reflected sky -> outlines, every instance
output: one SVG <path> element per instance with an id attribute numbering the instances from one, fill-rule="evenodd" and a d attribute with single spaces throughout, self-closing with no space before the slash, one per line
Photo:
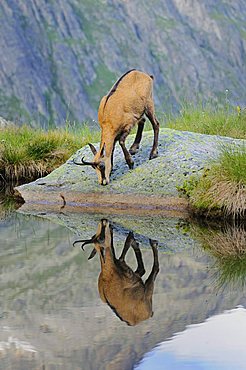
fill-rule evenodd
<path id="1" fill-rule="evenodd" d="M 202 324 L 190 325 L 182 332 L 178 333 L 170 340 L 159 344 L 158 347 L 146 355 L 140 365 L 135 367 L 136 370 L 163 369 L 171 370 L 175 369 L 214 370 L 244 370 L 246 362 L 245 344 L 246 338 L 246 310 L 242 307 L 238 307 L 232 310 L 227 311 L 222 314 L 213 316 L 208 319 Z"/>

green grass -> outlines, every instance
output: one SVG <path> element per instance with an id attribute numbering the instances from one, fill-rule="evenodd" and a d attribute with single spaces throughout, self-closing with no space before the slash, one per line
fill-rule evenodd
<path id="1" fill-rule="evenodd" d="M 190 200 L 190 204 L 195 212 L 203 214 L 210 215 L 234 218 L 246 217 L 246 145 L 242 145 L 235 147 L 223 147 L 218 161 L 213 164 L 210 169 L 205 170 L 203 174 L 200 178 L 196 177 L 191 177 L 180 190 L 187 194 Z"/>
<path id="2" fill-rule="evenodd" d="M 189 197 L 192 210 L 199 215 L 203 215 L 215 217 L 227 217 L 238 218 L 246 216 L 246 145 L 240 146 L 221 148 L 221 154 L 218 160 L 212 164 L 210 168 L 205 170 L 201 177 L 191 177 L 178 189 L 185 193 Z M 238 106 L 233 108 L 229 105 L 227 96 L 224 105 L 217 105 L 213 106 L 208 104 L 204 106 L 195 106 L 191 104 L 184 104 L 178 117 L 171 116 L 166 118 L 167 126 L 174 129 L 189 131 L 205 134 L 225 136 L 242 139 L 246 139 L 246 110 Z"/>
<path id="3" fill-rule="evenodd" d="M 171 115 L 166 117 L 166 123 L 167 127 L 179 130 L 190 131 L 205 134 L 227 136 L 235 138 L 242 138 L 246 139 L 246 109 L 243 110 L 239 107 L 232 108 L 225 104 L 221 107 L 217 105 L 213 107 L 211 104 L 196 106 L 188 104 L 184 104 L 179 115 L 175 117 Z"/>
<path id="4" fill-rule="evenodd" d="M 98 141 L 100 137 L 99 129 L 90 130 L 86 124 L 80 126 L 67 123 L 65 128 L 54 129 L 46 131 L 39 129 L 34 129 L 28 126 L 16 127 L 12 127 L 0 129 L 0 181 L 9 182 L 13 182 L 33 179 L 47 174 L 63 163 L 77 150 L 89 142 Z"/>

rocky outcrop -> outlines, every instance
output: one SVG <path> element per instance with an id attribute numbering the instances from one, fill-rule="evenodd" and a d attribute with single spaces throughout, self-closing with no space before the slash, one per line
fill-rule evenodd
<path id="1" fill-rule="evenodd" d="M 3 128 L 9 127 L 12 126 L 13 128 L 14 124 L 14 123 L 5 119 L 4 118 L 0 116 L 0 129 Z"/>
<path id="2" fill-rule="evenodd" d="M 187 206 L 186 200 L 178 198 L 179 194 L 177 187 L 182 186 L 184 182 L 191 174 L 198 174 L 211 164 L 218 156 L 222 145 L 236 145 L 246 141 L 232 138 L 178 131 L 169 129 L 161 129 L 159 140 L 159 157 L 150 161 L 148 159 L 153 139 L 153 132 L 145 132 L 140 150 L 135 156 L 135 169 L 130 171 L 125 163 L 120 146 L 116 146 L 114 158 L 114 168 L 110 184 L 104 187 L 98 184 L 96 173 L 91 167 L 74 165 L 73 159 L 80 160 L 82 156 L 89 160 L 92 156 L 91 150 L 86 147 L 82 148 L 76 153 L 63 165 L 47 176 L 29 184 L 22 185 L 16 188 L 27 203 L 41 204 L 44 209 L 50 204 L 55 204 L 63 206 L 79 206 L 107 208 L 143 209 L 144 211 L 169 209 L 178 210 L 184 210 Z M 128 138 L 128 146 L 133 140 L 133 134 Z"/>
<path id="3" fill-rule="evenodd" d="M 1 52 L 0 65 L 0 112 L 5 118 L 30 122 L 63 124 L 65 119 L 81 121 L 87 118 L 96 119 L 96 112 L 100 99 L 109 89 L 117 78 L 128 69 L 137 68 L 155 75 L 155 98 L 158 109 L 162 112 L 168 109 L 175 109 L 184 99 L 195 100 L 215 98 L 223 103 L 245 104 L 246 96 L 246 78 L 245 69 L 246 47 L 246 4 L 244 0 L 229 1 L 159 0 L 140 1 L 98 0 L 93 1 L 63 0 L 56 1 L 34 0 L 18 2 L 2 0 L 0 6 L 0 48 Z"/>

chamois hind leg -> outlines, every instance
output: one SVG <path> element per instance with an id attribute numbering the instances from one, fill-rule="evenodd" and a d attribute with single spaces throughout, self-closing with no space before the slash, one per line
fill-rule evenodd
<path id="1" fill-rule="evenodd" d="M 123 250 L 120 256 L 119 260 L 124 261 L 125 259 L 125 257 L 130 247 L 132 247 L 134 251 L 137 261 L 138 267 L 137 265 L 137 270 L 134 272 L 137 274 L 141 277 L 145 274 L 144 263 L 143 265 L 142 255 L 139 247 L 139 243 L 136 241 L 132 232 L 129 232 L 129 233 L 126 239 Z"/>
<path id="2" fill-rule="evenodd" d="M 130 154 L 125 145 L 125 140 L 129 133 L 126 130 L 121 136 L 119 140 L 119 143 L 123 151 L 125 158 L 126 161 L 128 165 L 129 169 L 133 169 L 134 165 L 134 161 L 132 159 Z"/>
<path id="3" fill-rule="evenodd" d="M 160 125 L 154 113 L 154 108 L 152 104 L 146 108 L 146 115 L 150 121 L 152 125 L 154 133 L 154 138 L 153 145 L 149 158 L 150 160 L 156 158 L 158 155 L 158 145 L 159 127 Z"/>
<path id="4" fill-rule="evenodd" d="M 134 155 L 138 151 L 140 142 L 141 142 L 143 129 L 144 128 L 145 118 L 142 118 L 138 123 L 138 127 L 135 139 L 129 151 L 131 155 Z"/>

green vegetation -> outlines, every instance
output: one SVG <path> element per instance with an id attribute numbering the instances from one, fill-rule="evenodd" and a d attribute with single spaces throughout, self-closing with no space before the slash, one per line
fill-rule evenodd
<path id="1" fill-rule="evenodd" d="M 194 176 L 184 183 L 183 187 L 179 189 L 185 193 L 190 199 L 190 203 L 193 209 L 196 213 L 219 217 L 240 218 L 246 216 L 246 148 L 245 144 L 240 146 L 231 148 L 225 147 L 221 149 L 221 154 L 217 162 L 213 163 L 210 169 L 206 169 L 200 178 Z"/>
<path id="2" fill-rule="evenodd" d="M 16 127 L 12 127 L 0 129 L 0 181 L 9 182 L 13 182 L 25 180 L 30 180 L 47 174 L 63 163 L 77 150 L 90 141 L 99 141 L 99 130 L 92 132 L 85 124 L 80 127 L 68 124 L 64 129 L 55 129 L 44 131 L 41 129 L 34 129 L 28 126 Z"/>
<path id="3" fill-rule="evenodd" d="M 246 109 L 242 110 L 238 105 L 233 111 L 227 103 L 222 106 L 213 106 L 208 104 L 204 106 L 196 106 L 188 104 L 184 104 L 180 112 L 180 115 L 176 117 L 172 116 L 167 117 L 167 127 L 175 129 L 213 135 L 229 136 L 235 138 L 242 138 L 246 139 Z"/>
<path id="4" fill-rule="evenodd" d="M 199 240 L 202 244 L 203 248 L 211 254 L 215 258 L 215 262 L 212 268 L 214 275 L 215 282 L 216 282 L 219 289 L 229 284 L 236 286 L 245 286 L 246 280 L 246 233 L 245 226 L 241 225 L 224 225 L 221 229 L 215 228 L 209 228 L 209 229 L 193 224 L 189 230 L 192 236 Z"/>
<path id="5" fill-rule="evenodd" d="M 245 217 L 246 213 L 246 146 L 242 145 L 239 147 L 225 147 L 221 148 L 221 154 L 218 160 L 213 162 L 210 168 L 205 169 L 201 177 L 192 176 L 178 189 L 189 197 L 191 208 L 197 214 L 216 217 L 229 217 L 236 218 Z M 180 115 L 175 118 L 173 116 L 167 118 L 167 126 L 174 129 L 189 131 L 205 134 L 214 135 L 227 136 L 235 138 L 246 139 L 246 110 L 238 106 L 233 110 L 229 103 L 226 95 L 226 104 L 213 107 L 209 105 L 197 107 L 188 104 L 184 104 Z"/>

